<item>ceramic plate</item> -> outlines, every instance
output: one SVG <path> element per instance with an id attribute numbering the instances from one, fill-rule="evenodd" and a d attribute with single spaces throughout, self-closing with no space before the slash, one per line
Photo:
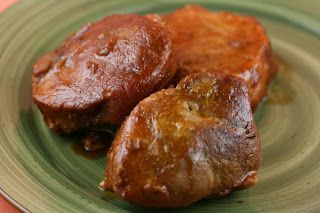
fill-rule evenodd
<path id="1" fill-rule="evenodd" d="M 98 185 L 104 173 L 106 157 L 90 160 L 76 154 L 70 145 L 77 139 L 58 136 L 47 129 L 38 110 L 31 101 L 31 66 L 40 55 L 55 48 L 69 33 L 78 30 L 83 24 L 114 13 L 166 13 L 184 5 L 188 0 L 173 1 L 169 0 L 158 1 L 138 0 L 133 1 L 127 0 L 90 1 L 80 0 L 56 1 L 27 0 L 19 2 L 0 15 L 0 182 L 1 194 L 13 202 L 20 208 L 34 212 L 132 212 L 161 211 L 144 208 L 127 203 L 110 193 L 101 191 Z M 320 206 L 320 40 L 319 1 L 313 1 L 313 7 L 305 1 L 294 1 L 288 6 L 278 1 L 231 1 L 201 0 L 197 2 L 212 10 L 226 10 L 256 16 L 265 27 L 271 39 L 274 51 L 281 62 L 281 69 L 270 89 L 269 98 L 261 104 L 255 116 L 261 136 L 263 156 L 259 182 L 255 187 L 242 191 L 238 191 L 220 199 L 206 199 L 186 208 L 166 210 L 174 212 L 259 212 L 263 211 L 278 212 L 320 212 Z"/>

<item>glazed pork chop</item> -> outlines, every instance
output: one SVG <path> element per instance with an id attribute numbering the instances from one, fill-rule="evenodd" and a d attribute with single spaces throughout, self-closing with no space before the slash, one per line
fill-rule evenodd
<path id="1" fill-rule="evenodd" d="M 261 158 L 259 137 L 253 117 L 248 98 L 247 87 L 244 81 L 238 77 L 232 76 L 222 76 L 210 73 L 198 73 L 188 76 L 179 83 L 177 88 L 165 89 L 153 94 L 139 103 L 127 118 L 118 132 L 110 150 L 108 156 L 105 178 L 101 183 L 101 187 L 107 190 L 112 190 L 128 201 L 149 207 L 179 207 L 186 206 L 208 196 L 219 196 L 224 195 L 235 189 L 242 189 L 254 185 L 258 179 L 257 173 Z"/>
<path id="2" fill-rule="evenodd" d="M 62 133 L 69 133 L 89 127 L 106 123 L 120 124 L 138 102 L 152 93 L 166 86 L 175 74 L 175 63 L 172 52 L 172 44 L 166 26 L 158 15 L 148 15 L 144 16 L 128 14 L 126 15 L 113 15 L 91 24 L 84 26 L 81 30 L 70 37 L 56 50 L 41 57 L 33 66 L 33 100 L 41 111 L 48 126 L 52 129 Z"/>
<path id="3" fill-rule="evenodd" d="M 267 88 L 277 69 L 277 65 L 272 59 L 270 42 L 262 26 L 255 18 L 251 17 L 243 16 L 228 12 L 212 12 L 202 7 L 195 5 L 187 5 L 185 7 L 165 16 L 164 19 L 172 29 L 172 40 L 177 62 L 177 71 L 174 82 L 177 83 L 181 79 L 189 74 L 201 72 L 212 73 L 219 73 L 238 76 L 245 80 L 249 89 L 249 95 L 252 109 L 256 108 L 261 100 L 266 94 Z"/>

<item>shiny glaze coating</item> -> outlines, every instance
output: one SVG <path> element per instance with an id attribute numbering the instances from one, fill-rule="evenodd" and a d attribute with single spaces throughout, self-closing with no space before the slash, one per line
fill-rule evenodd
<path id="1" fill-rule="evenodd" d="M 243 16 L 228 12 L 212 12 L 202 7 L 195 5 L 188 5 L 183 8 L 165 16 L 164 19 L 172 29 L 172 40 L 177 61 L 177 73 L 175 77 L 175 82 L 177 82 L 185 76 L 189 74 L 200 72 L 219 73 L 230 75 L 235 75 L 245 79 L 249 89 L 249 95 L 252 109 L 256 108 L 261 100 L 266 94 L 268 85 L 277 69 L 277 66 L 272 59 L 270 42 L 262 26 L 255 18 L 251 17 Z"/>
<path id="2" fill-rule="evenodd" d="M 227 194 L 234 189 L 243 189 L 255 184 L 258 180 L 257 173 L 261 158 L 259 137 L 248 100 L 247 87 L 243 80 L 234 76 L 221 76 L 214 74 L 199 73 L 188 76 L 178 84 L 177 88 L 165 89 L 153 94 L 139 103 L 134 109 L 119 129 L 108 155 L 105 177 L 101 184 L 102 188 L 114 191 L 126 200 L 145 206 L 156 207 L 177 207 L 186 206 L 208 196 L 219 196 Z"/>
<path id="3" fill-rule="evenodd" d="M 59 132 L 68 133 L 92 126 L 105 123 L 120 124 L 138 102 L 152 93 L 166 86 L 175 73 L 175 65 L 172 52 L 172 45 L 167 28 L 159 16 L 151 14 L 144 16 L 128 14 L 126 15 L 113 15 L 91 24 L 86 25 L 79 31 L 70 36 L 58 49 L 41 57 L 33 66 L 33 99 L 42 112 L 45 120 L 49 127 Z"/>

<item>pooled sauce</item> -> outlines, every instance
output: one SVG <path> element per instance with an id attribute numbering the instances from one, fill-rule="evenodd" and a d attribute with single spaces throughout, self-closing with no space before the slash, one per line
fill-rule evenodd
<path id="1" fill-rule="evenodd" d="M 279 70 L 277 75 L 275 79 L 268 92 L 267 103 L 272 104 L 286 105 L 290 103 L 294 100 L 295 94 L 296 93 L 293 88 L 292 85 L 292 75 L 293 71 L 291 67 L 284 60 L 277 56 L 276 55 L 275 59 L 279 64 Z"/>
<path id="2" fill-rule="evenodd" d="M 97 130 L 92 130 L 83 137 L 80 141 L 81 142 L 76 142 L 72 144 L 72 150 L 73 150 L 75 154 L 79 155 L 87 159 L 98 159 L 103 157 L 106 156 L 107 151 L 110 146 L 112 142 L 114 137 L 114 133 L 111 130 L 99 129 Z"/>

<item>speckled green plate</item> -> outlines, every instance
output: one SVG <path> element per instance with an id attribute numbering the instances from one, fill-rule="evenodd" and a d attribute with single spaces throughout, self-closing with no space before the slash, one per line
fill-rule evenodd
<path id="1" fill-rule="evenodd" d="M 114 13 L 165 13 L 182 6 L 187 0 L 176 1 L 124 0 L 92 1 L 77 0 L 59 1 L 25 0 L 18 3 L 0 15 L 0 182 L 1 194 L 24 210 L 35 212 L 132 212 L 162 211 L 135 206 L 115 197 L 112 193 L 102 191 L 97 187 L 104 173 L 106 157 L 96 160 L 89 160 L 75 154 L 69 146 L 74 139 L 61 137 L 50 132 L 43 123 L 41 115 L 31 100 L 31 64 L 42 54 L 55 48 L 69 33 L 78 29 L 83 24 Z M 320 212 L 320 38 L 320 26 L 319 1 L 281 1 L 229 1 L 201 0 L 197 2 L 213 10 L 228 10 L 256 16 L 262 22 L 271 38 L 274 51 L 282 61 L 282 67 L 280 73 L 270 89 L 270 98 L 261 105 L 255 115 L 261 135 L 263 158 L 260 174 L 260 182 L 254 187 L 244 191 L 239 191 L 220 199 L 209 199 L 201 201 L 187 208 L 166 210 L 174 212 L 184 211 L 191 212 Z"/>

